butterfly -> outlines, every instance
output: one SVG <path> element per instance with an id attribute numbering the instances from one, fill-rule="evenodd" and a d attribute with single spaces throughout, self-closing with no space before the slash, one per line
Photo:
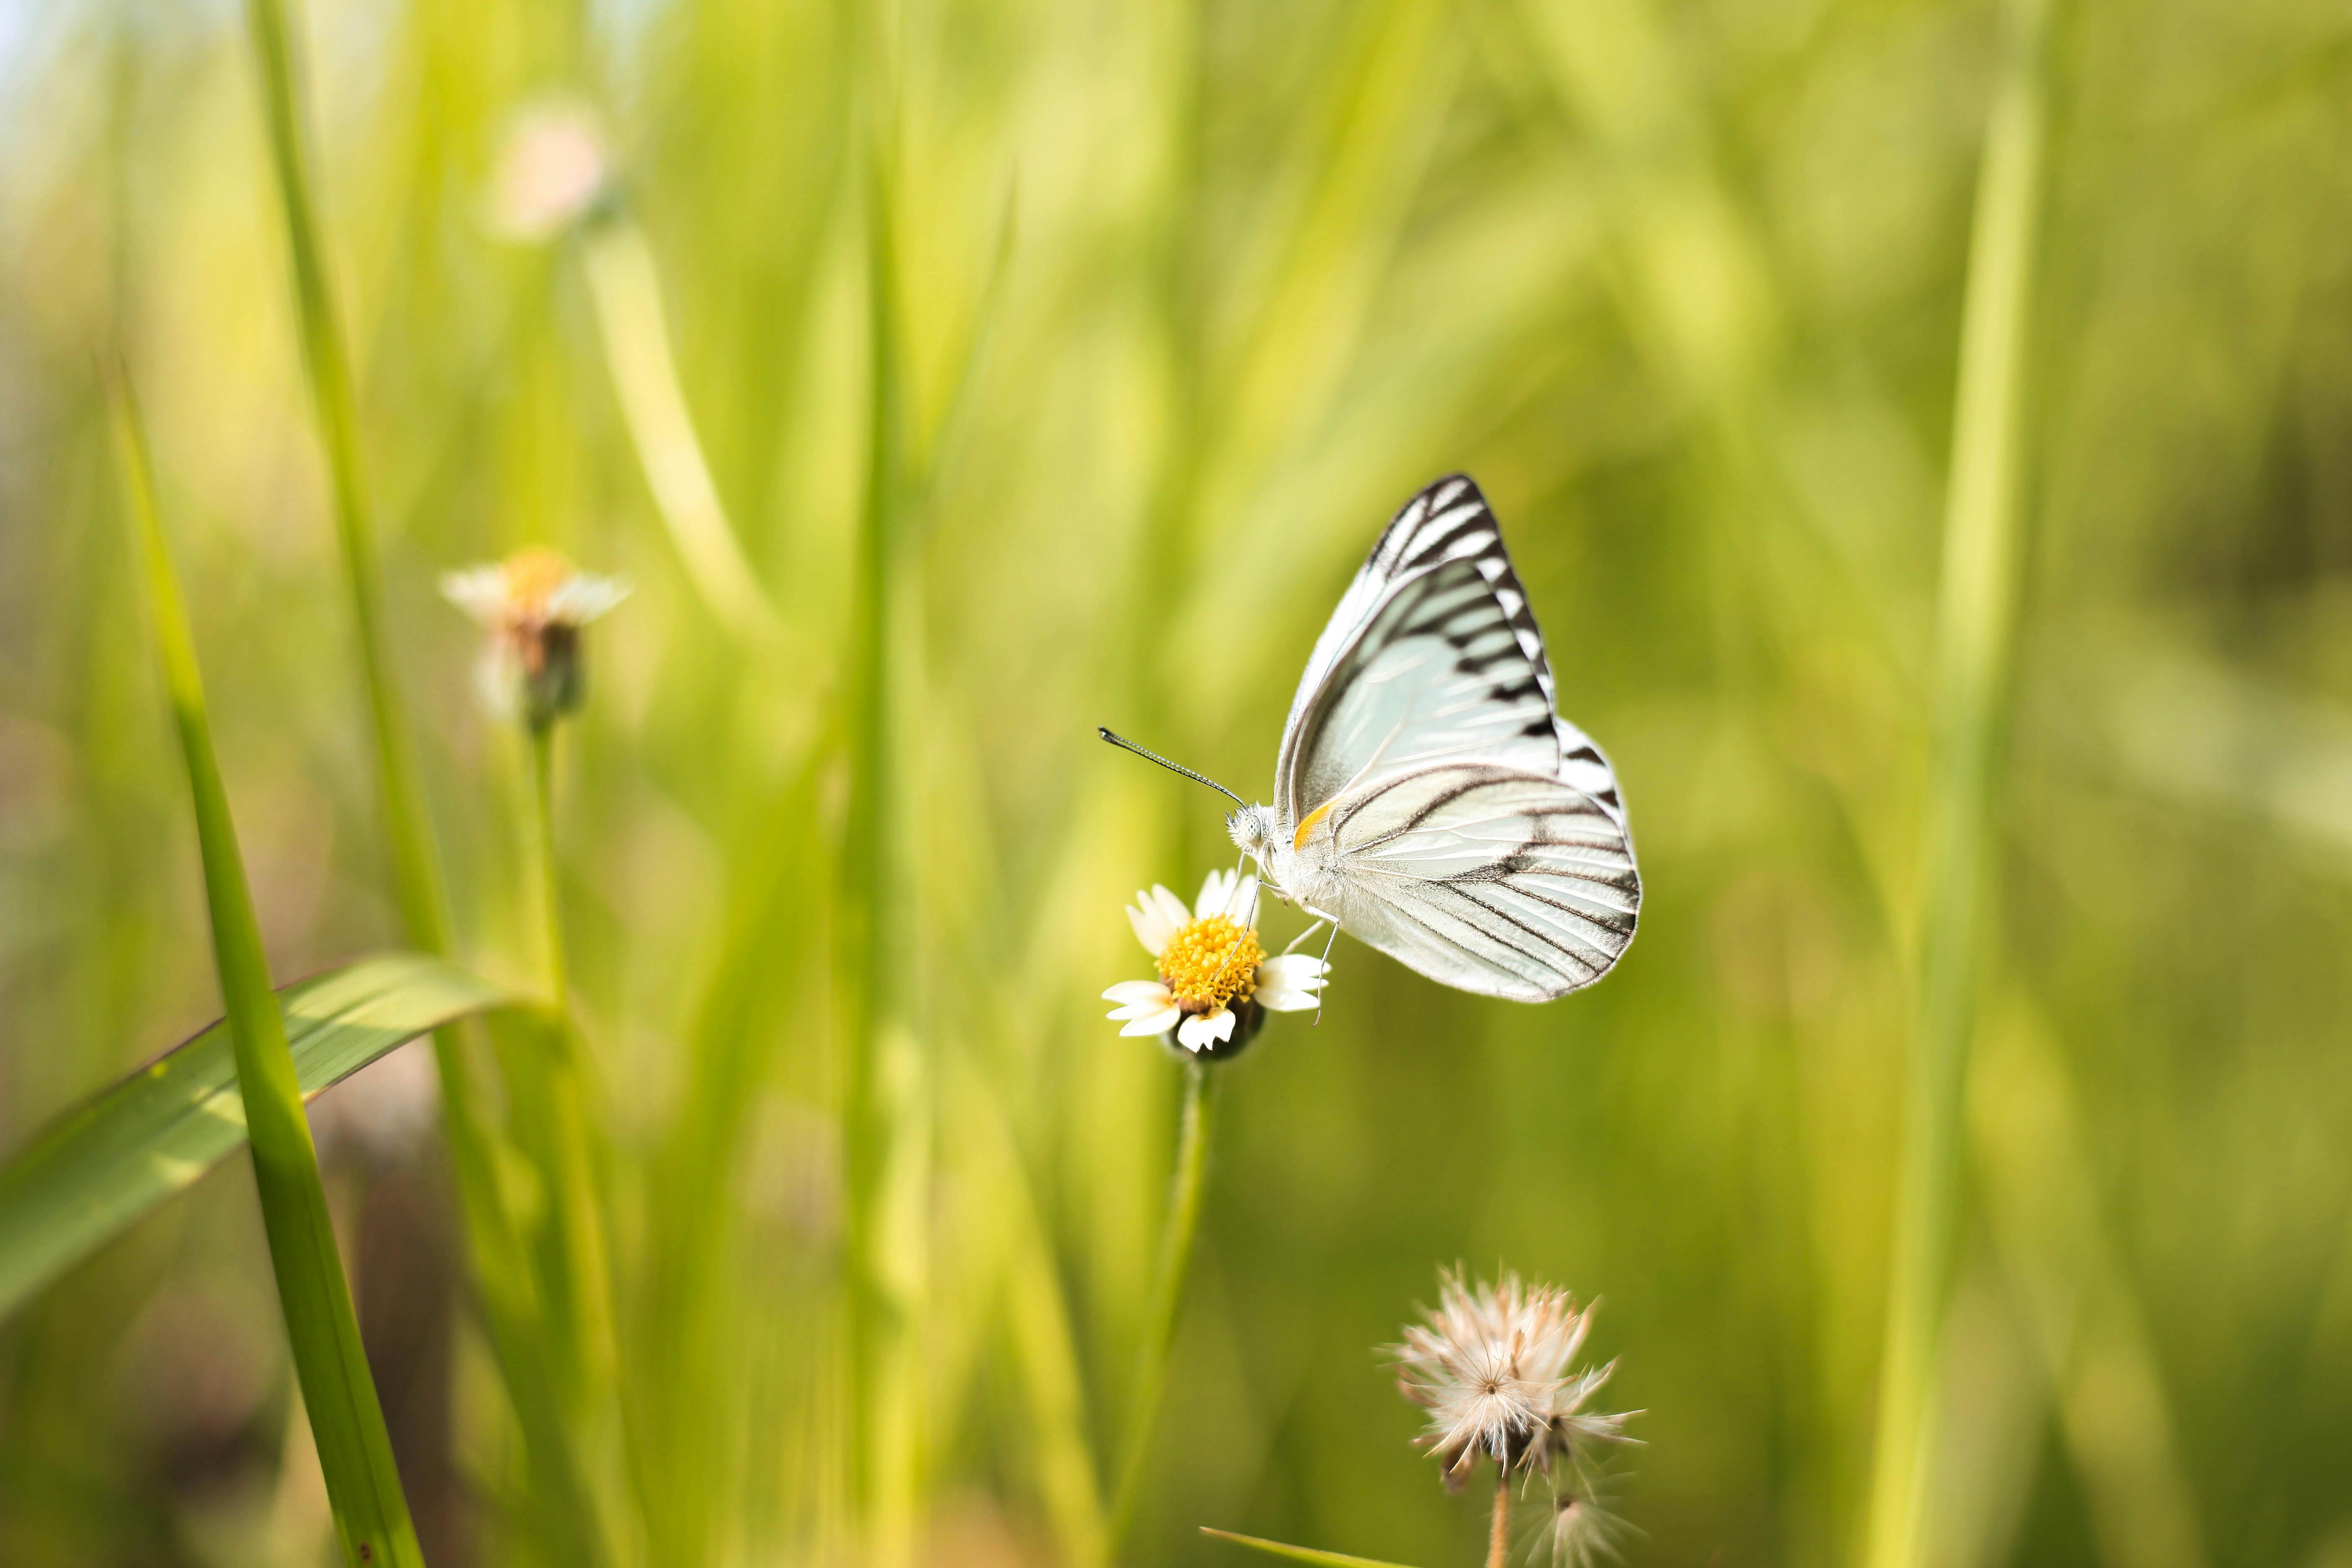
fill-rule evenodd
<path id="1" fill-rule="evenodd" d="M 1309 658 L 1283 731 L 1271 805 L 1253 805 L 1211 781 L 1103 730 L 1102 736 L 1223 792 L 1237 805 L 1226 825 L 1267 889 L 1432 979 L 1473 993 L 1533 1003 L 1554 999 L 1600 980 L 1633 942 L 1642 891 L 1624 804 L 1610 763 L 1591 738 L 1556 712 L 1555 683 L 1544 645 L 1486 498 L 1466 475 L 1434 481 L 1395 514 L 1342 597 Z"/>

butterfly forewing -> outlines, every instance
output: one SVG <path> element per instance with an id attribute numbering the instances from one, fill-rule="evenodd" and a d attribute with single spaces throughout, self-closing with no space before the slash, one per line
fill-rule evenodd
<path id="1" fill-rule="evenodd" d="M 1621 800 L 1607 760 L 1583 732 L 1557 715 L 1553 677 L 1541 637 L 1485 499 L 1468 478 L 1454 475 L 1421 491 L 1385 529 L 1318 643 L 1293 705 L 1276 769 L 1276 808 L 1302 848 L 1318 822 L 1328 817 L 1342 926 L 1436 980 L 1485 994 L 1542 1001 L 1591 983 L 1612 965 L 1632 938 L 1640 889 Z"/>
<path id="2" fill-rule="evenodd" d="M 1488 582 L 1472 560 L 1449 560 L 1412 575 L 1390 595 L 1360 636 L 1339 658 L 1322 700 L 1310 706 L 1298 742 L 1292 795 L 1300 819 L 1325 801 L 1413 770 L 1452 761 L 1475 759 L 1542 773 L 1555 773 L 1560 754 L 1542 678 L 1517 641 Z"/>

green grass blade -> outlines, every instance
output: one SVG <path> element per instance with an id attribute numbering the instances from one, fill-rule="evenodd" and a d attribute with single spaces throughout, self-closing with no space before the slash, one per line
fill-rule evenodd
<path id="1" fill-rule="evenodd" d="M 2008 58 L 1988 130 L 1963 320 L 1938 623 L 1938 705 L 1930 800 L 1926 891 L 1904 1152 L 1883 1359 L 1865 1562 L 1873 1568 L 1908 1568 L 1921 1560 L 1926 1536 L 1925 1479 L 1933 1473 L 1937 1348 L 1959 1224 L 1964 1092 L 1993 879 L 1989 863 L 2000 754 L 2008 730 L 2015 636 L 2021 410 L 2046 117 L 2043 57 L 2048 0 L 2012 0 Z"/>
<path id="2" fill-rule="evenodd" d="M 783 637 L 783 627 L 740 544 L 709 468 L 677 368 L 662 300 L 660 279 L 649 244 L 634 220 L 623 213 L 604 219 L 588 236 L 584 256 L 586 273 L 617 399 L 655 501 L 691 583 L 722 625 L 750 647 L 773 654 Z"/>
<path id="3" fill-rule="evenodd" d="M 267 961 L 211 737 L 195 653 L 157 515 L 150 460 L 127 386 L 118 385 L 117 411 L 132 521 L 137 532 L 161 660 L 184 754 L 197 827 L 213 939 L 257 1192 L 289 1340 L 340 1540 L 352 1563 L 422 1564 L 423 1561 L 362 1344 L 305 1113 L 288 1030 L 270 984 Z"/>
<path id="4" fill-rule="evenodd" d="M 0 1317 L 13 1311 L 56 1277 L 201 1176 L 246 1142 L 245 1114 L 227 1026 L 224 1020 L 56 1121 L 0 1169 Z M 312 1097 L 411 1039 L 466 1014 L 503 1004 L 506 995 L 488 983 L 442 960 L 394 952 L 373 957 L 284 988 L 278 994 L 300 1091 Z"/>
<path id="5" fill-rule="evenodd" d="M 362 468 L 352 372 L 326 260 L 299 90 L 297 53 L 285 0 L 248 0 L 247 17 L 293 274 L 299 338 L 329 473 L 339 547 L 370 707 L 376 778 L 397 902 L 413 944 L 429 952 L 446 953 L 451 946 L 448 902 L 404 706 L 387 650 L 378 558 Z M 541 1510 L 562 1561 L 601 1563 L 606 1552 L 588 1525 L 579 1464 L 559 1416 L 540 1318 L 546 1303 L 519 1251 L 514 1217 L 507 1213 L 496 1176 L 497 1143 L 479 1102 L 471 1061 L 457 1030 L 440 1029 L 433 1037 L 442 1090 L 444 1132 L 459 1192 L 469 1265 L 501 1373 L 523 1426 L 533 1474 L 549 1495 Z"/>
<path id="6" fill-rule="evenodd" d="M 249 33 L 262 80 L 269 141 L 287 228 L 302 348 L 328 466 L 341 560 L 353 610 L 373 730 L 380 794 L 386 820 L 396 895 L 413 941 L 426 951 L 446 952 L 449 944 L 446 895 L 435 852 L 404 708 L 385 649 L 380 572 L 363 480 L 350 360 L 326 268 L 296 82 L 296 66 L 284 0 L 249 0 Z"/>
<path id="7" fill-rule="evenodd" d="M 1402 1568 L 1405 1566 L 1378 1560 L 1294 1545 L 1202 1526 L 1202 1533 L 1237 1543 L 1271 1555 L 1306 1563 L 1322 1564 L 1328 1568 Z"/>

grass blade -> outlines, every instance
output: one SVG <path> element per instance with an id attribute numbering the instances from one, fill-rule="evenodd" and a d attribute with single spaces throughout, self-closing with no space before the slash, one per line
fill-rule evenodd
<path id="1" fill-rule="evenodd" d="M 287 226 L 302 349 L 327 459 L 341 554 L 357 626 L 397 898 L 414 942 L 427 951 L 445 953 L 449 946 L 446 900 L 434 848 L 404 708 L 385 650 L 380 574 L 362 468 L 351 363 L 327 274 L 295 81 L 295 64 L 284 0 L 248 0 L 249 30 L 262 80 L 270 145 Z M 446 1072 L 454 1065 L 445 1052 L 439 1064 Z"/>
<path id="2" fill-rule="evenodd" d="M 379 565 L 364 485 L 351 362 L 328 273 L 298 91 L 297 58 L 285 0 L 247 0 L 248 35 L 257 63 L 295 286 L 299 333 L 329 471 L 339 547 L 356 631 L 372 722 L 377 789 L 389 842 L 395 896 L 412 942 L 427 952 L 446 953 L 451 944 L 448 903 L 404 708 L 385 646 Z M 585 1492 L 552 1390 L 554 1373 L 545 1363 L 544 1296 L 520 1259 L 514 1217 L 507 1213 L 496 1174 L 498 1149 L 478 1100 L 472 1065 L 459 1032 L 445 1027 L 433 1035 L 443 1100 L 443 1124 L 464 1215 L 467 1252 L 496 1357 L 524 1431 L 532 1472 L 550 1496 L 541 1510 L 562 1561 L 593 1563 L 607 1554 L 586 1523 Z"/>
<path id="3" fill-rule="evenodd" d="M 223 1020 L 104 1090 L 37 1136 L 0 1171 L 0 1317 L 14 1310 L 61 1273 L 195 1180 L 246 1142 L 246 1125 L 227 1023 Z M 442 961 L 413 953 L 378 955 L 286 987 L 278 994 L 300 1092 L 312 1097 L 408 1041 L 462 1016 L 506 1003 L 504 992 Z"/>
<path id="4" fill-rule="evenodd" d="M 784 633 L 754 569 L 744 553 L 710 472 L 679 380 L 662 302 L 660 280 L 649 245 L 635 221 L 624 213 L 603 219 L 588 236 L 583 260 L 616 395 L 654 499 L 690 581 L 722 625 L 748 646 L 764 652 L 774 652 Z"/>
<path id="5" fill-rule="evenodd" d="M 194 650 L 158 519 L 148 453 L 127 386 L 117 384 L 117 415 L 133 524 L 137 531 L 161 660 L 184 754 L 197 827 L 214 945 L 257 1191 L 292 1356 L 341 1542 L 352 1563 L 423 1564 L 361 1337 L 305 1113 L 286 1024 L 270 984 L 265 953 L 214 752 Z"/>
<path id="6" fill-rule="evenodd" d="M 1266 1554 L 1332 1568 L 1402 1568 L 1405 1566 L 1378 1560 L 1294 1545 L 1202 1526 L 1202 1533 L 1237 1543 Z"/>
<path id="7" fill-rule="evenodd" d="M 1920 1560 L 1925 1535 L 1925 1479 L 1933 1472 L 1937 1344 L 1958 1226 L 1962 1117 L 1983 950 L 1982 924 L 1993 881 L 1988 862 L 2000 756 L 2008 729 L 2016 600 L 2020 411 L 2045 125 L 2043 60 L 2048 0 L 2012 0 L 2008 59 L 1987 132 L 1965 304 L 1938 621 L 1938 699 L 1916 1016 L 1880 1393 L 1866 1556 L 1870 1568 L 1908 1568 Z"/>

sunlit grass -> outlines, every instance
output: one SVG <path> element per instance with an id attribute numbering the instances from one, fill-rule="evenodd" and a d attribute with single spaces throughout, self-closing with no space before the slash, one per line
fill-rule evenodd
<path id="1" fill-rule="evenodd" d="M 2307 0 L 2067 5 L 2051 21 L 2028 356 L 1989 373 L 1985 206 L 2009 190 L 2000 7 L 1345 0 L 1297 7 L 675 5 L 520 11 L 257 0 L 245 15 L 70 1 L 0 39 L 0 1155 L 218 1011 L 179 759 L 164 727 L 89 345 L 120 338 L 141 386 L 270 972 L 290 979 L 399 947 L 570 1006 L 560 1042 L 522 1020 L 441 1035 L 442 1141 L 394 1167 L 329 1163 L 394 1443 L 412 1480 L 446 1458 L 463 1484 L 410 1495 L 434 1563 L 1202 1564 L 1248 1560 L 1201 1524 L 1425 1568 L 1479 1560 L 1486 1512 L 1443 1498 L 1371 1357 L 1439 1262 L 1511 1263 L 1608 1299 L 1598 1347 L 1649 1440 L 1623 1497 L 1630 1562 L 1854 1562 L 1872 1540 L 1874 1422 L 1889 1390 L 1886 1560 L 2314 1563 L 2338 1550 L 2352 1359 L 2352 1068 L 2341 768 L 2352 688 L 2338 431 L 2350 417 L 2339 16 Z M 1463 467 L 1492 495 L 1577 719 L 1622 771 L 1649 893 L 1642 938 L 1604 985 L 1543 1009 L 1449 996 L 1344 938 L 1322 1022 L 1275 1029 L 1228 1073 L 1181 1299 L 1155 1290 L 1187 1085 L 1182 1065 L 1101 1021 L 1100 990 L 1134 971 L 1122 900 L 1229 862 L 1214 799 L 1094 742 L 1108 721 L 1258 798 L 1304 654 L 1380 522 L 1418 483 Z M 46 1286 L 0 1327 L 0 1561 L 259 1562 L 286 1464 L 288 1367 L 250 1192 L 212 1176 Z M 528 745 L 474 701 L 474 633 L 435 594 L 443 572 L 540 542 L 635 582 L 532 805 Z M 604 131 L 613 198 L 533 247 L 493 221 L 499 157 L 520 110 L 578 103 Z M 1945 542 L 2011 542 L 1977 626 L 1980 701 L 1938 719 Z M 1957 875 L 1921 848 L 1955 813 L 1979 833 L 1980 910 L 1922 920 Z M 1908 1051 L 1945 1069 L 1921 1139 L 1904 1130 Z M 1999 789 L 1948 741 L 2012 732 Z M 1921 1323 L 1884 1377 L 1890 1277 Z M 1934 1166 L 1926 1200 L 1897 1204 L 1906 1142 Z M 561 910 L 564 984 L 542 964 L 546 910 Z M 1157 1418 L 1138 1360 L 1165 1338 Z"/>

